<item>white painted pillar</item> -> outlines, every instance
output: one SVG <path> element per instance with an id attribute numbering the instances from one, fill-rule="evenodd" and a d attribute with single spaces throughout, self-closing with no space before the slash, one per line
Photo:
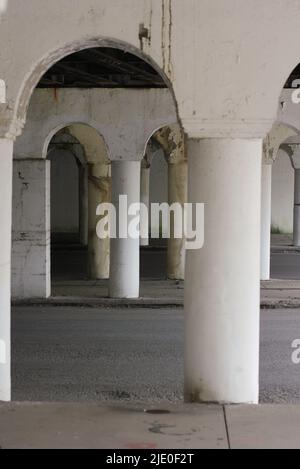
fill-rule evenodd
<path id="1" fill-rule="evenodd" d="M 295 169 L 295 180 L 294 199 L 294 223 L 293 240 L 294 246 L 300 247 L 300 169 Z"/>
<path id="2" fill-rule="evenodd" d="M 129 237 L 124 232 L 124 237 L 117 236 L 117 238 L 111 240 L 110 298 L 139 298 L 140 260 L 140 239 L 133 239 Z M 124 210 L 119 204 L 119 195 L 127 195 L 128 208 L 131 204 L 140 202 L 140 182 L 141 162 L 137 161 L 112 161 L 112 202 L 117 210 L 117 218 L 120 216 L 127 220 L 128 226 L 134 217 L 127 216 Z"/>
<path id="3" fill-rule="evenodd" d="M 79 168 L 79 223 L 80 237 L 80 241 L 83 246 L 88 246 L 88 165 L 80 165 Z"/>
<path id="4" fill-rule="evenodd" d="M 272 193 L 272 164 L 262 164 L 262 175 L 261 210 L 261 280 L 270 280 L 270 265 L 271 243 L 271 215 Z"/>
<path id="5" fill-rule="evenodd" d="M 11 332 L 10 302 L 11 284 L 11 239 L 12 195 L 12 169 L 13 147 L 13 140 L 0 139 L 0 213 L 1 217 L 0 240 L 0 334 L 0 401 L 11 401 Z"/>
<path id="6" fill-rule="evenodd" d="M 149 224 L 150 202 L 150 174 L 151 168 L 146 162 L 142 162 L 141 173 L 141 203 L 145 205 L 148 210 L 148 215 L 147 219 L 143 219 L 144 212 L 141 213 L 141 227 L 147 225 L 148 227 L 148 232 L 147 237 L 141 237 L 140 241 L 140 245 L 146 247 L 144 246 L 149 246 Z"/>
<path id="7" fill-rule="evenodd" d="M 23 160 L 13 160 L 13 234 L 12 257 L 12 296 L 17 299 L 40 298 L 47 298 L 51 295 L 50 250 L 50 241 L 51 237 L 50 228 L 50 161 L 43 159 L 37 159 Z"/>
<path id="8" fill-rule="evenodd" d="M 111 200 L 111 179 L 109 175 L 109 166 L 106 164 L 100 163 L 88 164 L 89 170 L 89 180 L 88 184 L 89 188 L 88 192 L 89 196 L 89 214 L 88 218 L 89 224 L 88 255 L 88 263 L 89 279 L 109 279 L 110 261 L 110 239 L 99 239 L 96 230 L 99 219 L 96 213 L 98 205 L 104 203 L 109 203 Z"/>
<path id="9" fill-rule="evenodd" d="M 205 203 L 205 246 L 199 251 L 188 251 L 185 288 L 185 397 L 188 402 L 258 403 L 259 392 L 259 340 L 260 318 L 260 207 L 262 152 L 262 141 L 258 139 L 220 139 L 188 140 L 189 177 L 189 202 Z"/>
<path id="10" fill-rule="evenodd" d="M 179 159 L 179 161 L 175 160 L 175 161 L 170 160 L 168 163 L 168 201 L 170 206 L 175 203 L 180 203 L 183 207 L 187 200 L 187 192 L 188 170 L 187 159 Z M 179 239 L 174 238 L 174 231 L 171 226 L 171 235 L 168 240 L 167 259 L 167 277 L 172 280 L 184 280 L 185 274 L 185 261 L 186 257 L 185 246 L 185 238 Z"/>

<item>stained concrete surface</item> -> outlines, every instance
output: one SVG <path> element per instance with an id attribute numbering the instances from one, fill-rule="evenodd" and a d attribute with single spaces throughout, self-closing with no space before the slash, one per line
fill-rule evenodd
<path id="1" fill-rule="evenodd" d="M 300 406 L 278 405 L 265 405 L 263 406 L 229 406 L 225 408 L 229 436 L 230 446 L 233 449 L 300 449 Z"/>
<path id="2" fill-rule="evenodd" d="M 187 406 L 182 404 L 174 406 L 167 404 L 160 409 L 168 410 L 170 414 L 157 415 L 144 413 L 147 408 L 141 405 L 115 407 L 104 407 L 93 404 L 24 404 L 16 404 L 0 405 L 0 444 L 2 448 L 41 448 L 60 449 L 64 448 L 75 449 L 122 449 L 126 450 L 141 449 L 178 449 L 201 448 L 224 449 L 228 448 L 228 443 L 223 408 L 219 406 Z"/>
<path id="3" fill-rule="evenodd" d="M 141 308 L 104 308 L 32 307 L 13 307 L 13 320 L 12 324 L 13 340 L 12 349 L 13 399 L 20 401 L 50 401 L 145 402 L 154 403 L 162 401 L 176 402 L 183 399 L 183 309 L 163 308 L 159 309 Z M 291 360 L 292 350 L 291 345 L 294 340 L 300 337 L 300 310 L 263 310 L 261 324 L 261 402 L 272 403 L 300 403 L 300 365 L 294 365 Z"/>
<path id="4" fill-rule="evenodd" d="M 179 449 L 191 454 L 198 449 L 300 449 L 300 407 L 283 405 L 238 406 L 188 405 L 180 403 L 174 404 L 164 403 L 156 407 L 145 404 L 107 406 L 89 403 L 13 403 L 9 404 L 0 404 L 0 449 L 101 449 L 112 450 L 109 456 L 121 455 L 120 450 L 129 450 L 126 455 L 138 455 L 133 450 L 160 450 Z M 145 453 L 142 457 L 149 457 Z"/>

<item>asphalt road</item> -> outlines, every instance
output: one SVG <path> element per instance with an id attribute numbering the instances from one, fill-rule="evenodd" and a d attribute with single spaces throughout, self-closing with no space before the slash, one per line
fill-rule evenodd
<path id="1" fill-rule="evenodd" d="M 69 308 L 46 306 L 48 307 L 13 307 L 13 365 L 12 369 L 13 381 L 13 400 L 51 401 L 116 401 L 120 400 L 156 402 L 162 400 L 175 401 L 182 398 L 183 382 L 183 311 L 167 309 L 115 309 Z M 300 310 L 266 310 L 262 312 L 261 331 L 261 402 L 278 402 L 300 403 L 300 365 L 293 365 L 291 358 L 291 344 L 294 339 L 300 338 Z"/>
<path id="2" fill-rule="evenodd" d="M 272 253 L 271 258 L 271 277 L 277 279 L 300 280 L 300 252 L 287 252 L 285 253 Z"/>

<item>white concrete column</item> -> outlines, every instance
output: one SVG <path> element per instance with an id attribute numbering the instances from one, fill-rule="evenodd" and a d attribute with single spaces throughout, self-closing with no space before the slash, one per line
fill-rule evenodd
<path id="1" fill-rule="evenodd" d="M 80 241 L 83 246 L 88 246 L 88 165 L 80 165 L 79 168 L 79 221 Z"/>
<path id="2" fill-rule="evenodd" d="M 11 287 L 11 234 L 12 200 L 12 169 L 13 147 L 13 140 L 0 139 L 0 211 L 1 217 L 0 240 L 0 340 L 0 401 L 10 401 L 11 397 L 11 337 L 10 299 Z"/>
<path id="3" fill-rule="evenodd" d="M 189 402 L 258 403 L 259 388 L 260 268 L 260 207 L 262 152 L 262 140 L 220 139 L 189 140 L 188 145 L 189 175 L 189 202 L 205 203 L 205 243 L 203 249 L 196 251 L 188 251 L 187 257 L 185 292 L 185 398 Z"/>
<path id="4" fill-rule="evenodd" d="M 267 164 L 263 163 L 262 168 L 262 181 L 261 204 L 261 280 L 270 280 L 270 265 L 271 243 L 271 216 L 272 194 L 272 163 Z"/>
<path id="5" fill-rule="evenodd" d="M 121 234 L 117 232 L 117 238 L 111 240 L 110 298 L 139 298 L 140 261 L 140 238 L 134 239 L 127 236 L 126 233 Z M 119 196 L 126 195 L 128 207 L 132 204 L 140 202 L 140 182 L 141 162 L 137 161 L 112 161 L 112 202 L 116 208 L 117 212 L 117 218 L 122 217 L 129 226 L 134 217 L 130 216 L 126 214 L 125 207 L 121 207 L 119 203 Z M 117 223 L 118 230 L 119 232 L 119 223 Z"/>
<path id="6" fill-rule="evenodd" d="M 187 200 L 187 192 L 188 170 L 187 160 L 184 158 L 174 159 L 174 162 L 171 157 L 168 163 L 168 201 L 170 206 L 175 203 L 180 203 L 183 207 Z M 171 235 L 168 240 L 167 259 L 167 278 L 174 280 L 184 280 L 185 274 L 185 261 L 186 257 L 185 246 L 185 238 L 180 239 L 174 238 L 174 231 L 171 225 Z"/>
<path id="7" fill-rule="evenodd" d="M 292 166 L 294 170 L 294 209 L 293 232 L 293 242 L 294 246 L 299 247 L 300 245 L 300 144 L 294 141 L 295 139 L 291 138 L 292 142 L 283 145 L 282 148 L 287 154 L 290 158 Z"/>
<path id="8" fill-rule="evenodd" d="M 150 178 L 151 166 L 148 165 L 147 162 L 143 161 L 141 169 L 141 203 L 145 205 L 148 210 L 148 215 L 147 219 L 143 219 L 144 213 L 142 210 L 141 217 L 141 226 L 148 226 L 147 234 L 148 232 L 147 237 L 141 237 L 140 241 L 140 245 L 146 247 L 144 246 L 149 246 L 149 224 L 150 202 Z"/>
<path id="9" fill-rule="evenodd" d="M 99 219 L 96 212 L 99 204 L 111 202 L 111 178 L 109 174 L 109 165 L 102 163 L 92 163 L 88 165 L 89 169 L 89 180 L 88 184 L 89 188 L 88 192 L 89 196 L 89 214 L 88 218 L 89 224 L 88 255 L 88 264 L 89 278 L 94 279 L 109 279 L 110 261 L 110 239 L 99 239 L 96 230 Z"/>
<path id="10" fill-rule="evenodd" d="M 14 298 L 22 299 L 35 298 L 46 298 L 50 296 L 51 290 L 50 257 L 50 161 L 43 159 L 31 159 L 29 160 L 14 160 L 13 165 L 13 235 L 12 258 L 12 294 Z"/>
<path id="11" fill-rule="evenodd" d="M 184 134 L 180 126 L 178 124 L 165 127 L 155 134 L 155 138 L 160 144 L 164 151 L 168 165 L 168 202 L 170 206 L 177 203 L 184 205 L 187 201 L 188 167 Z M 167 255 L 167 277 L 172 280 L 184 280 L 185 274 L 185 260 L 186 256 L 185 249 L 185 239 L 175 239 L 173 227 L 171 222 L 171 235 L 168 240 Z"/>
<path id="12" fill-rule="evenodd" d="M 300 169 L 295 169 L 295 180 L 294 199 L 294 221 L 293 240 L 294 246 L 300 247 Z"/>

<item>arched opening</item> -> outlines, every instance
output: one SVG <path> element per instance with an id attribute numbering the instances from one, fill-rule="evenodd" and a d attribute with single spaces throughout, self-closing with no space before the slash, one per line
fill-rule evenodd
<path id="1" fill-rule="evenodd" d="M 142 240 L 141 271 L 142 278 L 151 278 L 172 280 L 177 282 L 184 279 L 185 259 L 185 244 L 183 224 L 180 213 L 175 211 L 175 208 L 183 209 L 187 199 L 187 159 L 184 135 L 178 125 L 164 127 L 156 131 L 149 141 L 142 165 L 142 172 L 141 199 L 145 198 L 151 208 L 149 218 L 149 239 Z M 175 222 L 182 226 L 181 236 L 177 237 L 174 232 Z M 143 194 L 145 187 L 142 182 L 148 178 L 148 198 Z M 164 216 L 166 207 L 168 207 L 168 219 Z M 157 214 L 158 206 L 160 211 L 159 216 Z"/>
<path id="2" fill-rule="evenodd" d="M 83 226 L 85 218 L 84 210 L 85 202 L 83 199 L 88 196 L 85 191 L 85 175 L 86 159 L 83 147 L 78 140 L 68 133 L 68 127 L 57 133 L 52 139 L 49 145 L 47 158 L 50 162 L 51 167 L 50 188 L 50 194 L 51 246 L 51 278 L 52 282 L 59 278 L 67 280 L 87 277 L 86 268 L 87 264 L 84 259 L 86 255 L 86 243 L 82 235 Z M 78 256 L 72 256 L 78 251 L 82 262 L 78 262 Z"/>
<path id="3" fill-rule="evenodd" d="M 262 266 L 262 274 L 264 270 L 267 275 L 262 275 L 262 280 L 269 279 L 296 280 L 300 279 L 299 260 L 296 246 L 300 243 L 297 234 L 298 205 L 297 198 L 296 181 L 298 162 L 297 151 L 299 139 L 300 123 L 300 115 L 298 98 L 300 83 L 300 66 L 298 65 L 289 76 L 282 91 L 279 102 L 277 121 L 265 142 L 265 148 L 264 161 L 267 165 L 262 166 L 265 176 L 263 180 L 262 192 L 263 210 L 267 209 L 262 217 L 262 227 L 264 228 L 269 206 L 271 206 L 270 213 L 270 220 L 267 224 L 269 230 L 271 224 L 271 256 L 266 255 L 266 269 Z M 264 253 L 264 240 L 267 236 L 262 230 L 262 248 Z M 269 202 L 265 202 L 268 186 L 272 193 L 268 196 Z M 268 275 L 268 264 L 270 264 L 270 269 Z M 268 172 L 263 168 L 269 168 Z"/>
<path id="4" fill-rule="evenodd" d="M 168 165 L 164 151 L 161 145 L 156 139 L 154 135 L 148 143 L 144 159 L 142 163 L 141 176 L 141 202 L 146 204 L 149 209 L 149 229 L 148 238 L 141 241 L 141 280 L 162 279 L 166 279 L 167 275 L 167 240 L 162 232 L 162 225 L 160 221 L 151 217 L 151 207 L 155 204 L 163 204 L 168 203 Z M 159 234 L 159 237 L 155 238 L 151 235 L 155 232 Z"/>
<path id="5" fill-rule="evenodd" d="M 95 129 L 87 125 L 74 123 L 57 132 L 51 139 L 47 149 L 47 158 L 51 164 L 51 266 L 52 296 L 86 296 L 90 294 L 84 287 L 89 288 L 89 281 L 107 280 L 109 276 L 109 240 L 99 240 L 96 231 L 98 219 L 97 212 L 97 206 L 102 203 L 110 202 L 111 171 L 105 143 L 103 139 Z M 106 296 L 107 285 L 99 282 L 97 294 L 101 288 L 102 295 Z M 79 294 L 78 292 L 78 281 L 83 281 Z"/>
<path id="6" fill-rule="evenodd" d="M 140 170 L 141 154 L 154 129 L 161 128 L 165 119 L 155 119 L 153 126 L 145 129 L 135 155 L 130 154 L 131 148 L 124 154 L 115 154 L 112 163 L 108 158 L 113 153 L 106 151 L 105 161 L 100 169 L 97 163 L 97 154 L 91 144 L 91 128 L 87 119 L 80 119 L 81 114 L 73 115 L 70 107 L 64 127 L 61 124 L 59 112 L 54 116 L 51 129 L 43 134 L 43 145 L 39 145 L 40 157 L 51 163 L 51 191 L 52 219 L 51 224 L 52 254 L 66 271 L 60 270 L 61 266 L 57 266 L 57 279 L 67 279 L 71 289 L 61 283 L 61 290 L 55 283 L 52 293 L 58 296 L 94 296 L 98 298 L 107 295 L 107 290 L 101 290 L 102 285 L 107 285 L 108 274 L 102 266 L 94 264 L 91 270 L 91 255 L 93 260 L 104 259 L 107 254 L 107 248 L 96 239 L 96 225 L 99 219 L 96 215 L 96 207 L 99 202 L 107 202 L 111 199 L 110 178 L 120 181 L 124 180 L 123 166 L 129 163 L 125 175 L 131 176 L 131 170 L 137 177 L 131 179 L 133 186 L 137 181 Z M 59 103 L 64 91 L 86 92 L 104 89 L 111 93 L 124 89 L 135 92 L 139 90 L 166 89 L 168 85 L 157 70 L 139 57 L 126 50 L 109 47 L 103 48 L 94 47 L 73 53 L 53 64 L 43 75 L 37 85 L 36 93 L 46 91 L 54 103 Z M 136 361 L 132 364 L 132 383 L 125 382 L 124 391 L 116 391 L 116 385 L 102 358 L 104 352 L 96 347 L 96 362 L 88 359 L 83 351 L 82 358 L 81 378 L 71 387 L 66 386 L 66 381 L 72 382 L 71 373 L 74 369 L 73 356 L 71 355 L 66 373 L 62 379 L 57 374 L 53 380 L 62 392 L 58 397 L 76 400 L 80 396 L 94 396 L 96 391 L 98 399 L 109 397 L 115 399 L 122 399 L 133 392 L 132 387 L 137 372 Z M 155 159 L 151 186 L 152 200 L 160 202 L 166 197 L 167 175 L 167 166 L 164 153 L 157 142 L 156 149 L 159 153 L 159 157 Z M 105 315 L 100 316 L 98 312 L 91 332 L 88 321 L 83 324 L 87 329 L 86 336 L 90 338 L 92 343 L 95 337 L 94 330 L 104 329 L 103 341 L 108 340 L 105 336 Z M 86 164 L 88 175 L 88 202 L 83 210 L 80 176 L 80 171 Z M 151 383 L 142 387 L 139 397 L 147 397 L 149 388 L 155 389 L 154 398 L 159 398 L 163 393 L 155 372 Z M 74 250 L 76 246 L 83 255 L 86 268 L 77 276 L 77 265 L 74 269 Z M 114 113 L 113 119 L 108 110 L 101 124 L 107 121 L 114 141 L 119 115 Z M 114 358 L 109 369 L 119 366 L 119 358 L 123 354 L 118 350 L 118 341 L 110 344 L 110 353 Z M 83 369 L 92 365 L 97 367 L 98 372 L 93 385 L 84 379 Z M 100 124 L 96 129 L 94 119 L 91 123 L 95 128 L 94 134 L 103 135 L 105 142 L 101 148 L 112 150 L 107 143 L 107 130 L 102 134 Z M 81 226 L 80 217 L 88 211 L 88 234 L 84 240 L 84 230 Z M 177 397 L 182 398 L 182 375 L 181 372 L 176 385 Z M 67 346 L 77 354 L 76 347 L 69 342 L 75 331 L 71 331 L 66 337 Z M 146 356 L 149 343 L 143 341 L 138 344 L 142 349 L 142 356 Z M 143 123 L 148 119 L 147 109 L 136 118 Z M 88 290 L 79 283 L 80 279 L 89 279 Z M 39 389 L 39 375 L 34 375 L 36 388 Z M 82 342 L 84 338 L 80 328 L 77 339 Z M 94 197 L 100 189 L 104 199 Z M 136 135 L 130 130 L 130 137 L 134 142 Z M 48 398 L 52 391 L 46 390 L 44 396 Z M 158 177 L 161 196 L 157 194 Z M 46 105 L 40 117 L 47 114 Z M 133 260 L 129 258 L 129 266 L 132 270 Z M 95 345 L 93 345 L 88 354 L 93 354 Z M 29 386 L 26 398 L 31 399 Z M 22 358 L 18 363 L 19 371 L 22 365 Z M 135 157 L 127 162 L 128 155 Z M 72 284 L 71 280 L 76 278 L 78 282 Z M 143 365 L 143 360 L 139 359 L 139 366 Z M 176 364 L 171 373 L 175 375 Z M 52 274 L 55 266 L 55 259 L 52 266 Z M 125 110 L 130 115 L 130 107 Z M 63 216 L 68 209 L 68 217 Z M 127 277 L 132 277 L 130 269 Z M 149 366 L 146 359 L 144 367 Z M 93 197 L 94 205 L 89 202 Z M 115 185 L 115 194 L 119 190 Z M 50 371 L 56 373 L 56 367 Z M 66 181 L 67 177 L 73 181 Z"/>

